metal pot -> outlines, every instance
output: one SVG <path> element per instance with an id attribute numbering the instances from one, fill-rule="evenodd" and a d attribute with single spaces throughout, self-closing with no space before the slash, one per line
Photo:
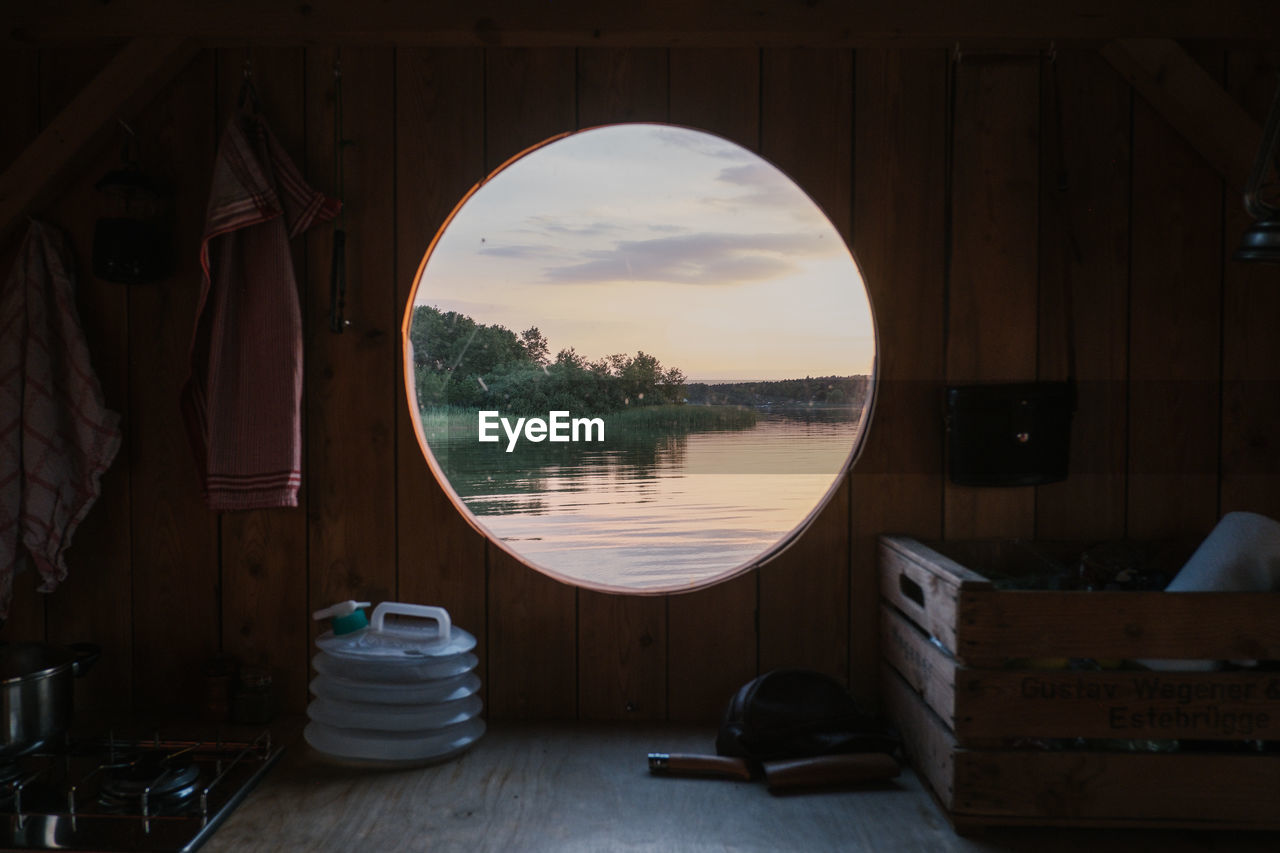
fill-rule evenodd
<path id="1" fill-rule="evenodd" d="M 0 761 L 37 748 L 49 739 L 65 732 L 70 726 L 74 701 L 72 679 L 85 673 L 101 654 L 100 646 L 81 642 L 66 647 L 29 642 L 0 645 Z"/>

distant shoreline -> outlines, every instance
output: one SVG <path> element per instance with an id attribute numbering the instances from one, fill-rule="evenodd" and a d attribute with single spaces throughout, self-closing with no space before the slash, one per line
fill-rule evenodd
<path id="1" fill-rule="evenodd" d="M 761 382 L 775 382 L 827 379 L 844 379 L 870 377 L 870 374 L 814 374 L 803 377 L 790 375 L 776 378 L 763 378 L 759 377 L 747 378 L 713 378 L 709 379 L 701 378 L 685 378 L 684 383 L 689 384 L 737 384 Z"/>

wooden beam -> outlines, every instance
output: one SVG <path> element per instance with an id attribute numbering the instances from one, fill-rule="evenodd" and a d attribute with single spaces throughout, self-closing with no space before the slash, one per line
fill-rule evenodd
<path id="1" fill-rule="evenodd" d="M 1123 39 L 1102 46 L 1101 53 L 1134 87 L 1137 92 L 1237 191 L 1243 191 L 1261 139 L 1261 128 L 1235 99 L 1198 63 L 1175 42 L 1165 39 Z"/>
<path id="2" fill-rule="evenodd" d="M 956 40 L 1085 40 L 1097 43 L 1116 38 L 1150 37 L 1263 41 L 1280 38 L 1280 5 L 1271 0 L 1219 0 L 1211 4 L 1190 0 L 1073 0 L 1069 2 L 1029 4 L 1022 0 L 863 0 L 799 2 L 795 0 L 656 0 L 646 3 L 603 3 L 598 0 L 559 0 L 534 3 L 523 0 L 478 0 L 469 4 L 447 0 L 382 0 L 376 3 L 353 3 L 348 0 L 309 0 L 305 2 L 174 0 L 46 0 L 10 10 L 0 32 L 13 41 L 41 44 L 64 40 L 186 35 L 236 46 L 252 41 L 534 46 L 768 46 L 910 43 L 950 44 Z"/>
<path id="3" fill-rule="evenodd" d="M 80 154 L 102 141 L 112 130 L 112 125 L 117 118 L 127 118 L 147 103 L 166 85 L 197 51 L 198 44 L 188 39 L 176 37 L 138 38 L 126 44 L 98 75 L 62 110 L 0 176 L 0 239 L 25 215 L 52 200 Z"/>

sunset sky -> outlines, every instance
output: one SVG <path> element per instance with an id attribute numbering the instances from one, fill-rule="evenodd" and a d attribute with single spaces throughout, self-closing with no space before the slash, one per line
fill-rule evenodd
<path id="1" fill-rule="evenodd" d="M 611 353 L 644 350 L 693 379 L 773 379 L 870 373 L 875 344 L 865 290 L 846 245 L 815 204 L 781 172 L 748 150 L 706 133 L 662 125 L 632 124 L 593 129 L 560 139 L 516 161 L 484 184 L 458 212 L 428 261 L 414 301 L 468 314 L 482 324 L 500 324 L 517 332 L 537 325 L 549 341 L 552 355 L 568 346 L 592 360 Z"/>

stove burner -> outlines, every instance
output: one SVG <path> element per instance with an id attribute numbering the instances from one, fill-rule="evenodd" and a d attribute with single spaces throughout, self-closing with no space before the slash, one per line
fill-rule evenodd
<path id="1" fill-rule="evenodd" d="M 153 814 L 170 810 L 188 800 L 198 789 L 199 768 L 186 753 L 140 752 L 130 759 L 103 766 L 104 776 L 100 786 L 100 798 L 103 805 L 136 811 L 140 814 Z"/>
<path id="2" fill-rule="evenodd" d="M 0 763 L 0 851 L 44 849 L 160 853 L 195 849 L 217 829 L 228 814 L 281 755 L 280 747 L 272 747 L 269 730 L 254 737 L 228 740 L 199 730 L 195 737 L 164 737 L 157 731 L 141 736 L 130 730 L 123 738 L 110 731 L 61 740 Z"/>

